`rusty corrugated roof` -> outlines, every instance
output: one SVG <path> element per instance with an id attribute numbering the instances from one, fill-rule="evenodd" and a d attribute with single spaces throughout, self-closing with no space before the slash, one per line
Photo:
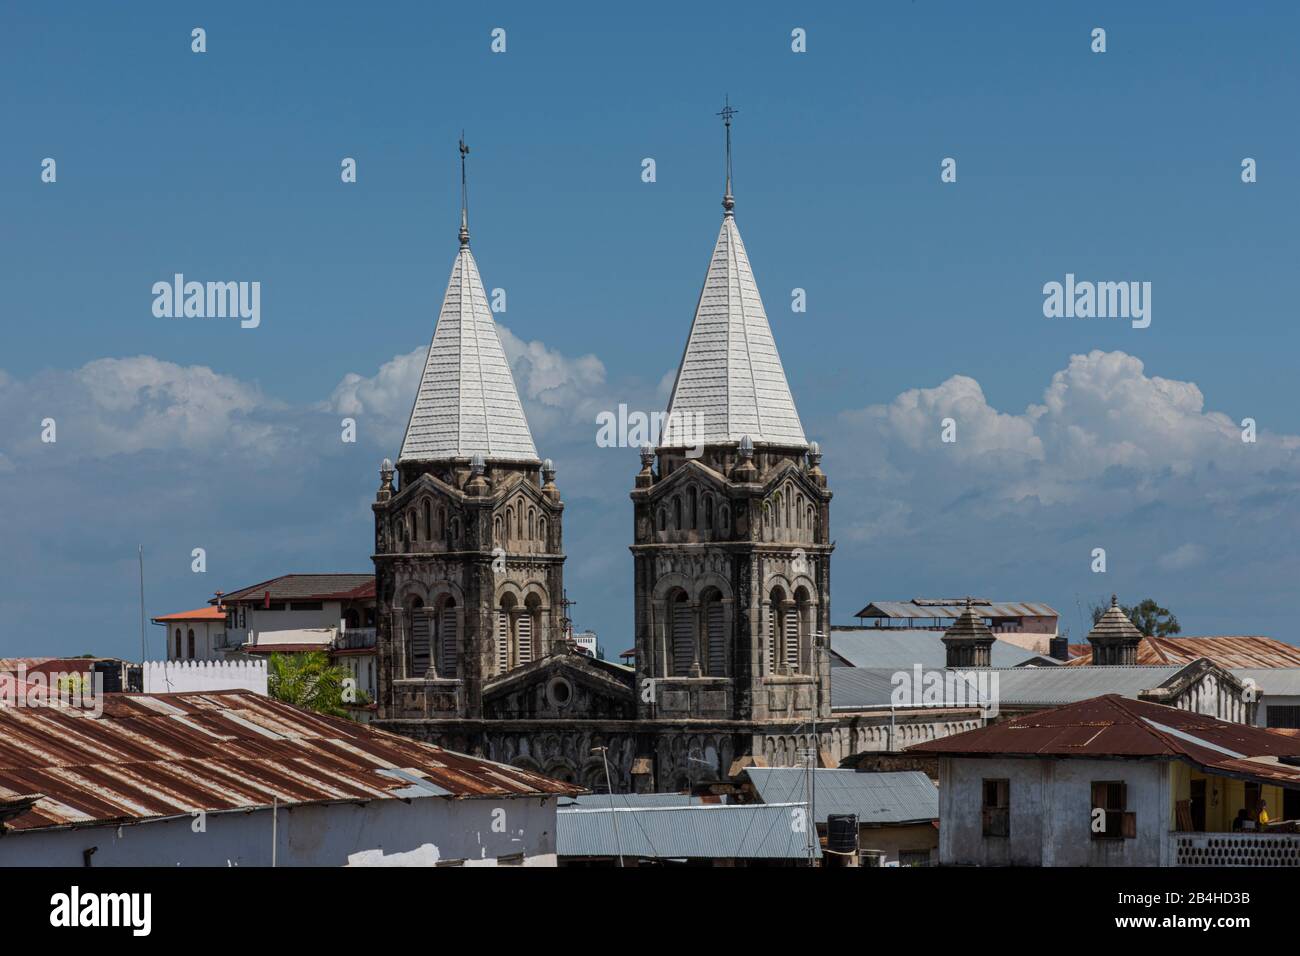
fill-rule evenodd
<path id="1" fill-rule="evenodd" d="M 374 596 L 374 575 L 362 573 L 326 573 L 322 574 L 288 574 L 222 595 L 221 603 L 251 602 L 262 601 L 269 590 L 272 601 L 297 600 L 339 600 L 358 599 Z M 218 603 L 218 599 L 214 597 L 209 603 Z"/>
<path id="2" fill-rule="evenodd" d="M 1138 646 L 1137 665 L 1185 664 L 1201 658 L 1206 658 L 1224 668 L 1259 667 L 1272 667 L 1279 668 L 1300 666 L 1300 648 L 1266 636 L 1197 636 L 1193 637 L 1143 637 Z M 1069 661 L 1066 666 L 1086 666 L 1092 663 L 1091 646 L 1084 645 L 1087 649 Z"/>
<path id="3" fill-rule="evenodd" d="M 215 812 L 269 806 L 274 800 L 286 805 L 412 796 L 412 789 L 456 799 L 580 793 L 582 789 L 524 770 L 446 750 L 340 718 L 329 717 L 246 691 L 148 695 L 114 694 L 104 697 L 101 716 L 68 707 L 0 707 L 0 805 L 33 793 L 43 795 L 33 808 L 6 823 L 12 829 L 145 820 L 202 811 Z"/>
<path id="4" fill-rule="evenodd" d="M 1209 771 L 1248 776 L 1300 786 L 1300 767 L 1278 762 L 1280 757 L 1300 757 L 1300 740 L 1274 733 L 1266 729 L 1225 721 L 1172 707 L 1124 698 L 1118 695 L 1105 695 L 908 747 L 906 752 L 951 756 L 1110 757 L 1165 757 L 1186 759 Z"/>

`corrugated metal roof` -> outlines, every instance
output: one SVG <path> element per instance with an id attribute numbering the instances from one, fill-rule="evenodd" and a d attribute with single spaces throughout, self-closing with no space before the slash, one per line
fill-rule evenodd
<path id="1" fill-rule="evenodd" d="M 869 628 L 849 630 L 831 629 L 831 651 L 855 667 L 872 668 L 908 668 L 918 663 L 927 668 L 943 668 L 946 662 L 946 649 L 942 641 L 945 632 L 930 630 Z M 994 640 L 991 650 L 992 662 L 994 667 L 1012 667 L 1024 661 L 1044 656 L 1007 642 Z"/>
<path id="2" fill-rule="evenodd" d="M 932 618 L 958 618 L 966 608 L 963 600 L 944 604 L 918 604 L 914 598 L 912 601 L 888 601 L 872 602 L 853 616 L 860 618 L 866 617 L 927 619 Z M 1017 617 L 1059 617 L 1058 612 L 1050 606 L 1042 603 L 1016 602 L 976 602 L 973 608 L 982 617 L 1012 618 Z"/>
<path id="3" fill-rule="evenodd" d="M 410 779 L 392 775 L 399 769 L 458 798 L 577 794 L 581 789 L 524 770 L 460 754 L 346 720 L 313 713 L 267 697 L 243 691 L 151 695 L 115 694 L 104 696 L 102 716 L 66 707 L 0 707 L 0 802 L 25 794 L 44 794 L 34 809 L 8 823 L 15 829 L 150 819 L 203 811 L 214 812 L 268 806 L 274 798 L 284 805 L 397 797 L 410 788 Z"/>
<path id="4" fill-rule="evenodd" d="M 272 601 L 297 600 L 356 599 L 374 595 L 374 575 L 362 573 L 327 573 L 323 574 L 288 574 L 222 595 L 221 603 L 256 601 L 263 600 L 269 590 Z M 217 603 L 215 596 L 210 603 Z"/>
<path id="5" fill-rule="evenodd" d="M 1300 667 L 1258 667 L 1256 668 L 1233 668 L 1232 673 L 1244 681 L 1251 681 L 1258 691 L 1267 696 L 1300 696 Z"/>
<path id="6" fill-rule="evenodd" d="M 1000 707 L 1027 706 L 1048 706 L 1072 702 L 1112 693 L 1135 699 L 1141 692 L 1160 687 L 1184 669 L 1185 665 L 1158 667 L 1137 666 L 1073 667 L 956 668 L 962 674 L 986 674 L 991 686 L 992 674 L 997 678 L 996 700 Z M 910 681 L 912 677 L 908 668 L 870 668 L 832 667 L 831 672 L 831 701 L 833 710 L 889 708 L 897 674 Z M 967 683 L 973 690 L 964 700 L 954 699 L 947 706 L 967 706 L 978 686 Z"/>
<path id="7" fill-rule="evenodd" d="M 640 807 L 631 809 L 561 808 L 557 814 L 557 854 L 562 857 L 609 857 L 624 856 L 659 859 L 806 859 L 809 825 L 799 828 L 803 803 L 738 805 L 711 804 L 665 807 Z M 814 855 L 821 856 L 819 840 L 813 839 Z"/>
<path id="8" fill-rule="evenodd" d="M 678 793 L 650 793 L 646 794 L 613 794 L 613 806 L 618 807 L 659 807 L 701 805 L 705 802 L 703 798 L 695 795 Z M 611 794 L 582 794 L 575 797 L 562 797 L 559 804 L 562 807 L 581 807 L 609 809 L 611 804 Z"/>
<path id="9" fill-rule="evenodd" d="M 1143 637 L 1138 645 L 1137 664 L 1185 664 L 1201 658 L 1206 658 L 1224 668 L 1267 667 L 1288 668 L 1300 666 L 1300 648 L 1266 636 L 1201 636 L 1197 637 Z M 1087 649 L 1069 662 L 1069 666 L 1089 666 L 1092 662 L 1091 645 L 1084 645 Z"/>
<path id="10" fill-rule="evenodd" d="M 815 769 L 813 785 L 814 816 L 818 824 L 826 823 L 829 814 L 856 814 L 860 824 L 900 824 L 935 820 L 939 818 L 937 788 L 925 773 L 918 771 L 886 772 L 858 772 L 851 770 Z M 782 802 L 806 797 L 807 770 L 798 768 L 748 768 L 745 772 L 764 803 Z"/>
<path id="11" fill-rule="evenodd" d="M 1167 706 L 1106 695 L 908 747 L 906 752 L 954 756 L 1132 757 L 1170 757 L 1187 759 L 1207 770 L 1300 785 L 1300 768 L 1276 762 L 1279 756 L 1300 757 L 1300 741 L 1264 729 L 1226 721 Z"/>

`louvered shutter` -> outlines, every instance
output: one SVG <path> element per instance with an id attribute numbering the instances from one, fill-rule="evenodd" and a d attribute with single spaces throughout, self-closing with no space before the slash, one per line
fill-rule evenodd
<path id="1" fill-rule="evenodd" d="M 455 678 L 457 672 L 459 648 L 456 609 L 453 605 L 443 609 L 440 625 L 440 636 L 439 675 L 445 678 Z"/>
<path id="2" fill-rule="evenodd" d="M 799 663 L 799 625 L 798 612 L 795 608 L 785 611 L 785 639 L 784 643 L 785 661 L 791 668 L 797 670 Z"/>
<path id="3" fill-rule="evenodd" d="M 673 676 L 688 676 L 694 659 L 694 635 L 692 626 L 690 609 L 686 601 L 675 601 L 673 607 Z"/>
<path id="4" fill-rule="evenodd" d="M 725 643 L 723 605 L 715 601 L 708 604 L 707 611 L 708 657 L 709 676 L 717 677 L 725 676 Z"/>
<path id="5" fill-rule="evenodd" d="M 429 618 L 422 608 L 413 609 L 411 650 L 412 676 L 421 676 L 428 670 L 430 650 L 429 629 Z"/>
<path id="6" fill-rule="evenodd" d="M 516 659 L 518 665 L 530 663 L 533 658 L 533 619 L 531 614 L 526 613 L 519 617 L 517 624 L 518 636 L 518 650 Z"/>
<path id="7" fill-rule="evenodd" d="M 509 615 L 504 611 L 499 611 L 497 615 L 496 654 L 496 669 L 498 674 L 505 673 L 509 668 Z"/>

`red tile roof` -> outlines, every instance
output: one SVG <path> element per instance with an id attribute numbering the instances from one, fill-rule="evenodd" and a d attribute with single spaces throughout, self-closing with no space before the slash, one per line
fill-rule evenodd
<path id="1" fill-rule="evenodd" d="M 207 606 L 197 609 L 155 617 L 150 620 L 156 623 L 163 623 L 197 621 L 204 621 L 219 622 L 225 620 L 226 614 L 224 610 L 216 606 Z"/>
<path id="2" fill-rule="evenodd" d="M 1218 636 L 1180 637 L 1143 637 L 1138 647 L 1137 665 L 1186 664 L 1200 658 L 1206 658 L 1224 668 L 1263 667 L 1300 667 L 1300 648 L 1266 636 Z M 1086 666 L 1092 663 L 1091 647 L 1085 644 L 1086 649 L 1068 662 L 1066 666 Z M 1076 645 L 1071 645 L 1072 654 Z"/>
<path id="3" fill-rule="evenodd" d="M 25 830 L 59 826 L 146 820 L 200 811 L 216 812 L 269 806 L 275 798 L 283 806 L 412 796 L 419 790 L 454 798 L 573 795 L 582 789 L 528 771 L 464 755 L 347 720 L 310 712 L 268 697 L 244 691 L 167 694 L 113 694 L 102 697 L 102 715 L 67 707 L 0 707 L 0 807 L 12 806 L 31 794 L 42 795 L 32 808 L 5 821 L 8 829 Z"/>
<path id="4" fill-rule="evenodd" d="M 1300 758 L 1300 740 L 1274 733 L 1266 729 L 1221 720 L 1172 707 L 1110 695 L 1106 695 L 1028 715 L 959 734 L 907 747 L 908 753 L 954 756 L 1105 757 L 1151 757 L 1187 759 L 1210 771 L 1300 785 L 1300 767 L 1280 762 L 1279 758 Z"/>

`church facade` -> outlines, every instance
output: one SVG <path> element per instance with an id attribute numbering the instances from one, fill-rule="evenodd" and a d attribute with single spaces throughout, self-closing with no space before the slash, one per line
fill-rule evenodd
<path id="1" fill-rule="evenodd" d="M 734 215 L 728 164 L 724 214 L 657 448 L 645 448 L 632 487 L 636 665 L 632 668 L 578 654 L 566 637 L 562 500 L 552 464 L 538 456 L 470 247 L 464 201 L 457 253 L 399 458 L 383 464 L 375 503 L 374 559 L 379 613 L 377 723 L 391 730 L 589 786 L 624 791 L 676 790 L 722 782 L 749 762 L 793 766 L 829 739 L 830 499 L 819 447 L 805 438 Z"/>

